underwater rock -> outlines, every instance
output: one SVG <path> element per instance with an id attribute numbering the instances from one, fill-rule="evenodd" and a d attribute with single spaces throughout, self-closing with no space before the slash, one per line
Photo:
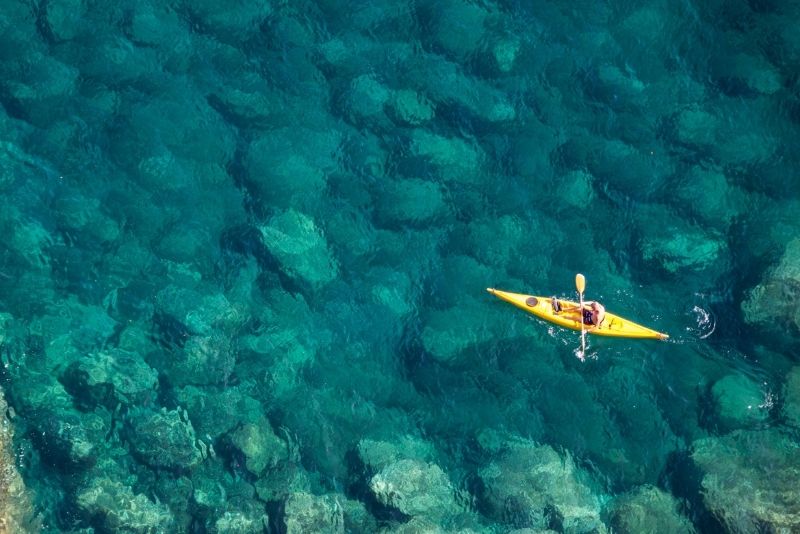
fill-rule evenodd
<path id="1" fill-rule="evenodd" d="M 348 499 L 340 501 L 343 511 L 345 532 L 351 532 L 356 533 L 360 532 L 367 533 L 377 532 L 377 521 L 369 512 L 364 504 L 360 501 Z"/>
<path id="2" fill-rule="evenodd" d="M 483 158 L 479 148 L 472 145 L 463 140 L 453 137 L 445 137 L 420 129 L 415 129 L 412 135 L 410 150 L 411 154 L 426 159 L 436 169 L 443 180 L 449 182 L 477 184 L 483 176 L 481 170 Z"/>
<path id="3" fill-rule="evenodd" d="M 244 459 L 244 466 L 249 472 L 258 477 L 268 468 L 273 467 L 282 461 L 288 460 L 288 451 L 287 444 L 275 434 L 268 420 L 262 418 L 255 424 L 247 423 L 234 430 L 227 438 L 230 447 L 234 448 Z"/>
<path id="4" fill-rule="evenodd" d="M 31 502 L 31 497 L 17 468 L 17 459 L 13 448 L 14 426 L 7 416 L 9 409 L 2 388 L 0 388 L 0 532 L 12 534 L 18 532 L 39 532 L 39 527 L 34 520 L 34 514 Z M 2 343 L 2 333 L 0 333 L 0 343 Z"/>
<path id="5" fill-rule="evenodd" d="M 269 525 L 269 519 L 267 514 L 262 510 L 256 510 L 240 511 L 227 511 L 219 517 L 209 530 L 209 534 L 260 534 L 267 530 Z"/>
<path id="6" fill-rule="evenodd" d="M 796 428 L 800 429 L 800 367 L 793 367 L 788 374 L 784 388 L 783 414 L 786 419 L 788 424 Z"/>
<path id="7" fill-rule="evenodd" d="M 763 56 L 742 50 L 735 50 L 736 44 L 715 57 L 711 56 L 710 67 L 710 73 L 722 90 L 732 96 L 753 96 L 758 94 L 772 95 L 782 89 L 784 84 L 780 72 Z"/>
<path id="8" fill-rule="evenodd" d="M 92 236 L 99 244 L 107 246 L 120 237 L 121 228 L 113 218 L 106 214 L 100 200 L 96 198 L 88 198 L 79 194 L 62 197 L 55 201 L 53 208 L 59 221 L 65 227 L 74 232 L 79 232 L 87 238 Z"/>
<path id="9" fill-rule="evenodd" d="M 402 125 L 417 126 L 429 121 L 435 117 L 435 105 L 419 92 L 407 89 L 402 89 L 393 92 L 390 97 L 387 103 L 389 113 L 394 120 Z"/>
<path id="10" fill-rule="evenodd" d="M 489 217 L 470 221 L 467 228 L 466 240 L 469 244 L 468 249 L 475 258 L 483 265 L 487 265 L 499 268 L 505 268 L 508 264 L 513 263 L 521 256 L 521 252 L 532 235 L 537 235 L 541 240 L 549 236 L 540 228 L 531 227 L 539 221 L 535 217 L 525 220 L 513 215 L 503 215 L 499 217 Z M 546 266 L 542 265 L 543 271 Z"/>
<path id="11" fill-rule="evenodd" d="M 646 532 L 650 534 L 694 534 L 695 530 L 690 521 L 679 512 L 679 502 L 670 494 L 659 488 L 649 485 L 645 485 L 637 488 L 632 491 L 616 497 L 610 502 L 607 509 L 608 525 L 615 533 L 624 534 L 636 534 Z"/>
<path id="12" fill-rule="evenodd" d="M 338 265 L 320 229 L 312 218 L 295 210 L 288 210 L 272 217 L 268 224 L 259 227 L 263 244 L 277 260 L 288 275 L 306 282 L 314 289 L 319 289 L 336 278 L 338 274 Z"/>
<path id="13" fill-rule="evenodd" d="M 658 51 L 666 49 L 674 42 L 674 32 L 680 31 L 680 20 L 673 17 L 668 5 L 664 3 L 653 3 L 653 4 L 630 6 L 631 10 L 626 10 L 627 15 L 612 21 L 611 33 L 615 42 L 619 44 L 627 67 L 648 81 L 670 77 L 675 77 L 679 74 L 667 70 L 664 59 Z M 647 32 L 641 29 L 648 28 Z"/>
<path id="14" fill-rule="evenodd" d="M 800 494 L 797 490 L 797 481 L 800 476 L 800 465 L 797 461 L 797 445 L 794 440 L 775 429 L 759 431 L 738 430 L 726 436 L 701 439 L 693 442 L 691 458 L 702 474 L 701 492 L 705 505 L 728 532 L 743 533 L 763 531 L 774 532 L 792 532 L 800 529 Z"/>
<path id="15" fill-rule="evenodd" d="M 169 285 L 157 294 L 155 300 L 155 310 L 157 314 L 168 317 L 173 321 L 180 323 L 190 334 L 208 336 L 234 330 L 244 322 L 241 310 L 229 301 L 223 293 L 205 294 L 173 285 Z"/>
<path id="16" fill-rule="evenodd" d="M 262 533 L 268 526 L 268 518 L 263 501 L 257 500 L 255 488 L 237 473 L 232 473 L 217 458 L 210 458 L 193 471 L 191 477 L 191 513 L 196 522 L 194 526 L 202 525 L 207 532 L 220 534 L 227 533 L 233 534 Z"/>
<path id="17" fill-rule="evenodd" d="M 196 466 L 202 461 L 204 456 L 197 444 L 197 439 L 191 422 L 177 410 L 168 411 L 164 408 L 159 413 L 148 409 L 134 408 L 128 414 L 125 421 L 125 436 L 130 443 L 133 451 L 143 462 L 153 467 L 177 470 L 189 470 Z"/>
<path id="18" fill-rule="evenodd" d="M 102 447 L 111 425 L 110 420 L 95 413 L 86 413 L 76 412 L 69 409 L 58 409 L 42 407 L 33 415 L 31 423 L 37 432 L 34 436 L 34 441 L 45 457 L 47 462 L 62 469 L 85 469 L 94 465 L 102 453 Z"/>
<path id="19" fill-rule="evenodd" d="M 403 459 L 389 464 L 371 478 L 368 486 L 379 502 L 386 506 L 390 506 L 411 517 L 419 516 L 436 521 L 445 520 L 458 514 L 460 510 L 455 498 L 455 491 L 447 476 L 438 465 L 417 460 Z"/>
<path id="20" fill-rule="evenodd" d="M 679 208 L 688 207 L 693 215 L 701 221 L 721 231 L 727 230 L 735 219 L 746 213 L 748 209 L 748 196 L 746 192 L 731 183 L 723 172 L 717 169 L 694 166 L 687 173 L 676 189 L 676 197 L 680 201 Z M 706 194 L 709 191 L 715 191 L 713 195 Z"/>
<path id="21" fill-rule="evenodd" d="M 162 58 L 165 66 L 173 70 L 175 65 L 173 59 L 168 56 L 172 53 L 184 53 L 189 44 L 193 44 L 189 30 L 185 26 L 178 13 L 166 5 L 154 5 L 150 3 L 141 3 L 129 16 L 126 22 L 126 32 L 132 41 L 138 45 L 157 47 L 165 54 Z"/>
<path id="22" fill-rule="evenodd" d="M 800 239 L 793 239 L 788 244 L 779 262 L 767 272 L 760 283 L 748 292 L 746 300 L 741 305 L 745 321 L 750 324 L 756 324 L 779 332 L 785 335 L 785 331 L 780 325 L 790 325 L 795 332 L 800 331 L 800 279 Z"/>
<path id="23" fill-rule="evenodd" d="M 372 203 L 371 194 L 367 188 L 383 182 L 386 177 L 386 167 L 389 162 L 389 153 L 384 141 L 372 131 L 362 130 L 349 130 L 339 157 L 345 164 L 346 169 L 341 169 L 330 175 L 331 188 L 348 200 L 355 207 L 363 208 Z"/>
<path id="24" fill-rule="evenodd" d="M 467 362 L 469 358 L 463 354 L 472 347 L 495 338 L 494 334 L 487 325 L 487 320 L 484 308 L 472 299 L 470 301 L 441 310 L 431 309 L 425 313 L 424 324 L 421 335 L 422 346 L 437 362 L 453 365 Z"/>
<path id="25" fill-rule="evenodd" d="M 584 91 L 592 98 L 616 110 L 638 109 L 646 103 L 645 95 L 646 85 L 636 77 L 635 73 L 627 67 L 624 72 L 616 65 L 609 63 L 603 63 L 588 73 L 584 80 Z"/>
<path id="26" fill-rule="evenodd" d="M 379 267 L 370 270 L 368 279 L 370 292 L 373 301 L 383 307 L 400 320 L 415 310 L 418 296 L 417 289 L 406 272 Z"/>
<path id="27" fill-rule="evenodd" d="M 192 516 L 193 508 L 192 496 L 193 490 L 192 480 L 185 476 L 179 476 L 177 477 L 157 477 L 152 486 L 152 497 L 158 502 L 168 506 L 173 515 L 176 532 L 189 532 L 191 523 L 195 520 Z M 125 452 L 126 457 L 129 453 Z"/>
<path id="28" fill-rule="evenodd" d="M 93 353 L 69 365 L 62 375 L 61 380 L 67 389 L 79 403 L 91 408 L 101 404 L 112 410 L 120 403 L 127 405 L 145 405 L 155 400 L 159 374 L 135 354 L 118 349 L 111 349 L 106 351 Z"/>
<path id="29" fill-rule="evenodd" d="M 483 40 L 486 22 L 490 15 L 483 6 L 460 0 L 444 0 L 446 1 L 431 2 L 427 7 L 432 11 L 429 15 L 430 32 L 429 36 L 436 47 L 442 50 L 459 62 L 464 62 L 477 52 Z"/>
<path id="30" fill-rule="evenodd" d="M 175 391 L 175 396 L 181 405 L 185 406 L 196 433 L 202 437 L 214 440 L 238 426 L 257 423 L 263 416 L 263 409 L 262 404 L 246 393 L 247 388 L 240 385 L 216 388 L 212 387 L 197 387 L 193 385 L 188 385 Z"/>
<path id="31" fill-rule="evenodd" d="M 461 529 L 456 531 L 446 530 L 441 526 L 430 520 L 418 517 L 414 517 L 408 521 L 401 523 L 397 523 L 386 526 L 379 530 L 379 534 L 447 534 L 457 532 L 460 534 L 471 534 L 472 531 Z"/>
<path id="32" fill-rule="evenodd" d="M 192 265 L 199 270 L 207 272 L 209 263 L 205 259 L 210 250 L 214 250 L 213 243 L 217 235 L 213 233 L 215 229 L 207 227 L 201 228 L 194 221 L 190 222 L 179 222 L 169 227 L 162 235 L 160 240 L 153 244 L 153 250 L 162 259 L 179 264 Z"/>
<path id="33" fill-rule="evenodd" d="M 400 61 L 396 68 L 404 74 L 403 85 L 424 94 L 428 98 L 441 110 L 451 110 L 495 127 L 500 127 L 505 124 L 512 124 L 517 117 L 517 111 L 506 93 L 474 77 L 469 76 L 462 72 L 462 66 L 436 54 L 426 53 L 414 53 Z"/>
<path id="34" fill-rule="evenodd" d="M 284 125 L 290 121 L 290 114 L 286 112 L 290 101 L 288 97 L 280 92 L 270 89 L 268 83 L 260 76 L 255 73 L 244 73 L 235 79 L 227 80 L 226 85 L 215 89 L 209 98 L 212 105 L 237 126 L 246 127 L 258 127 Z"/>
<path id="35" fill-rule="evenodd" d="M 209 180 L 203 179 L 209 170 L 225 168 L 232 158 L 236 148 L 236 141 L 232 129 L 209 103 L 205 95 L 196 88 L 185 82 L 175 83 L 164 86 L 164 94 L 161 98 L 148 100 L 131 105 L 125 114 L 124 134 L 120 132 L 112 138 L 111 156 L 125 167 L 147 191 L 180 190 L 183 195 L 202 194 L 191 188 Z M 162 166 L 167 169 L 165 180 L 158 180 L 159 173 L 148 169 L 146 165 Z M 220 188 L 212 195 L 206 195 L 210 203 L 224 191 Z M 197 128 L 197 121 L 203 124 L 203 128 Z M 156 220 L 165 218 L 162 213 Z M 181 197 L 180 202 L 185 203 L 186 199 Z M 214 221 L 207 220 L 206 225 Z"/>
<path id="36" fill-rule="evenodd" d="M 463 255 L 450 254 L 442 258 L 442 265 L 437 275 L 441 278 L 437 279 L 437 301 L 444 303 L 449 307 L 460 304 L 465 296 L 464 287 L 481 287 L 486 285 L 486 281 L 495 277 L 493 269 L 487 266 L 470 255 L 462 254 Z M 470 253 L 475 254 L 475 246 L 469 246 Z M 504 223 L 512 225 L 519 221 L 514 218 L 513 223 Z M 483 221 L 479 220 L 475 223 L 480 225 Z M 502 250 L 502 246 L 498 246 L 498 250 Z M 514 234 L 509 232 L 511 238 Z"/>
<path id="37" fill-rule="evenodd" d="M 604 420 L 600 425 L 600 431 L 605 435 L 604 443 L 588 443 L 589 454 L 597 469 L 623 486 L 646 483 L 657 479 L 668 465 L 671 455 L 684 444 L 676 435 L 663 414 L 661 406 L 654 400 L 656 396 L 653 386 L 649 384 L 640 368 L 621 364 L 607 371 L 601 379 L 592 382 L 597 386 L 593 396 L 602 407 Z M 582 417 L 572 419 L 576 424 L 581 422 Z"/>
<path id="38" fill-rule="evenodd" d="M 29 122 L 43 128 L 51 127 L 57 119 L 63 117 L 64 107 L 62 103 L 76 94 L 81 74 L 77 68 L 28 46 L 23 60 L 19 62 L 11 75 L 7 75 L 0 85 L 8 98 L 15 102 L 16 106 Z"/>
<path id="39" fill-rule="evenodd" d="M 392 442 L 375 440 L 366 438 L 359 441 L 357 448 L 359 458 L 365 466 L 373 472 L 378 472 L 389 465 L 403 459 L 413 459 L 427 462 L 433 460 L 435 453 L 433 445 L 417 437 L 405 435 Z"/>
<path id="40" fill-rule="evenodd" d="M 82 0 L 54 0 L 47 3 L 45 9 L 45 18 L 47 26 L 55 39 L 60 41 L 73 39 L 91 27 L 86 21 L 87 8 L 86 3 Z"/>
<path id="41" fill-rule="evenodd" d="M 713 404 L 715 418 L 720 430 L 724 432 L 737 429 L 753 427 L 766 421 L 769 415 L 768 406 L 764 391 L 760 388 L 758 384 L 741 374 L 730 374 L 715 382 L 710 391 L 711 399 Z"/>
<path id="42" fill-rule="evenodd" d="M 511 36 L 506 36 L 496 41 L 491 48 L 491 54 L 495 61 L 497 67 L 501 73 L 508 73 L 513 70 L 518 56 L 521 50 L 521 40 L 512 34 Z"/>
<path id="43" fill-rule="evenodd" d="M 493 518 L 518 528 L 544 529 L 557 524 L 557 530 L 574 533 L 603 533 L 608 531 L 600 517 L 601 501 L 583 480 L 584 476 L 575 465 L 571 457 L 563 458 L 548 445 L 537 445 L 532 442 L 520 440 L 507 442 L 502 450 L 491 463 L 480 469 L 479 474 L 485 488 L 482 500 Z"/>
<path id="44" fill-rule="evenodd" d="M 286 209 L 316 208 L 326 192 L 328 174 L 338 170 L 337 154 L 342 144 L 342 135 L 334 124 L 319 124 L 320 130 L 290 126 L 269 131 L 253 141 L 247 152 L 245 164 L 249 182 L 262 200 L 278 207 Z"/>
<path id="45" fill-rule="evenodd" d="M 44 271 L 49 270 L 51 261 L 49 250 L 57 241 L 52 235 L 38 220 L 23 216 L 16 207 L 8 205 L 0 208 L 0 240 L 10 253 L 17 256 L 20 262 L 26 265 L 28 269 Z"/>
<path id="46" fill-rule="evenodd" d="M 666 177 L 673 173 L 673 159 L 663 154 L 652 151 L 647 151 L 644 147 L 634 146 L 616 139 L 606 140 L 598 140 L 590 137 L 586 164 L 589 171 L 600 180 L 605 180 L 609 186 L 625 195 L 637 198 L 646 197 L 658 188 L 665 181 Z M 646 175 L 648 184 L 646 188 L 641 187 L 642 179 Z"/>
<path id="47" fill-rule="evenodd" d="M 284 504 L 284 515 L 282 519 L 286 534 L 300 534 L 309 532 L 344 533 L 345 529 L 343 509 L 339 502 L 340 498 L 344 501 L 344 497 L 333 494 L 323 495 L 315 495 L 304 492 L 297 492 L 289 495 Z"/>
<path id="48" fill-rule="evenodd" d="M 72 399 L 63 386 L 52 373 L 43 373 L 35 372 L 29 367 L 25 366 L 19 369 L 17 380 L 22 380 L 25 385 L 23 394 L 14 397 L 14 408 L 19 411 L 28 412 L 32 414 L 45 410 L 50 413 L 55 412 L 69 413 L 74 411 Z M 9 347 L 7 341 L 3 348 Z"/>
<path id="49" fill-rule="evenodd" d="M 428 224 L 437 218 L 441 218 L 449 212 L 441 187 L 436 183 L 424 180 L 410 178 L 385 181 L 377 194 L 376 203 L 378 208 L 375 213 L 379 221 L 387 225 L 401 225 L 405 224 L 416 225 Z"/>
<path id="50" fill-rule="evenodd" d="M 728 251 L 723 237 L 717 231 L 704 231 L 695 226 L 689 226 L 676 218 L 671 218 L 662 225 L 656 226 L 652 224 L 646 228 L 647 234 L 642 239 L 639 249 L 642 258 L 645 262 L 654 264 L 670 274 L 692 271 L 706 271 L 717 265 L 719 261 L 726 258 Z"/>
<path id="51" fill-rule="evenodd" d="M 172 351 L 163 359 L 163 363 L 159 366 L 162 372 L 168 375 L 173 384 L 181 386 L 186 385 L 223 385 L 227 384 L 236 364 L 234 347 L 229 337 L 220 333 L 215 333 L 208 336 L 190 336 L 185 342 L 181 349 Z"/>
<path id="52" fill-rule="evenodd" d="M 286 500 L 291 495 L 297 493 L 301 494 L 310 492 L 312 484 L 312 476 L 299 465 L 291 462 L 279 464 L 276 468 L 265 471 L 254 484 L 258 497 L 265 502 L 277 502 Z"/>
<path id="53" fill-rule="evenodd" d="M 235 43 L 243 42 L 253 37 L 261 25 L 272 12 L 272 2 L 268 0 L 260 0 L 250 1 L 236 0 L 223 6 L 212 0 L 199 0 L 182 5 L 189 13 L 191 21 L 201 29 L 211 33 L 215 36 L 224 41 Z"/>
<path id="54" fill-rule="evenodd" d="M 677 118 L 676 128 L 677 132 L 677 138 L 680 142 L 698 147 L 709 147 L 715 144 L 717 139 L 720 127 L 716 116 L 696 106 L 693 106 L 680 112 Z"/>
<path id="55" fill-rule="evenodd" d="M 781 147 L 779 137 L 775 135 L 775 130 L 766 125 L 763 116 L 768 113 L 765 109 L 760 115 L 751 110 L 750 114 L 741 114 L 741 125 L 734 131 L 727 131 L 715 147 L 714 153 L 716 161 L 735 171 L 739 171 L 764 166 L 758 172 L 763 173 L 763 177 L 759 176 L 759 180 L 764 179 L 764 184 L 758 184 L 772 191 L 780 191 L 781 195 L 785 189 L 785 172 L 781 170 L 772 171 L 770 167 L 774 162 L 773 158 L 777 157 L 776 153 Z M 737 113 L 730 104 L 731 109 L 725 113 Z"/>
<path id="56" fill-rule="evenodd" d="M 94 479 L 87 487 L 79 491 L 76 497 L 76 505 L 89 521 L 98 523 L 104 529 L 109 532 L 128 532 L 132 534 L 150 534 L 156 532 L 170 532 L 174 526 L 173 518 L 167 506 L 162 504 L 155 503 L 142 494 L 134 494 L 131 488 L 119 482 L 106 479 Z"/>
<path id="57" fill-rule="evenodd" d="M 594 178 L 591 174 L 581 170 L 575 170 L 567 173 L 559 178 L 557 182 L 556 193 L 559 203 L 567 204 L 561 209 L 576 209 L 580 210 L 589 207 L 595 197 L 593 186 Z"/>
<path id="58" fill-rule="evenodd" d="M 387 125 L 387 120 L 384 112 L 384 108 L 391 98 L 391 90 L 370 74 L 363 74 L 352 79 L 344 93 L 341 107 L 347 115 L 351 123 L 358 125 L 364 123 L 376 126 Z"/>

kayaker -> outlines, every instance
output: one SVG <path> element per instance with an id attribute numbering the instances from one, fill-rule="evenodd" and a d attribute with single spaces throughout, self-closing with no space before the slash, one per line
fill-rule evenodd
<path id="1" fill-rule="evenodd" d="M 605 309 L 599 302 L 593 301 L 584 302 L 584 307 L 582 310 L 582 317 L 584 324 L 591 326 L 599 326 L 605 318 Z M 556 314 L 560 313 L 564 309 L 562 305 L 554 295 L 551 299 L 553 310 Z M 576 308 L 572 307 L 573 311 Z"/>
<path id="2" fill-rule="evenodd" d="M 605 318 L 605 309 L 599 302 L 593 301 L 584 303 L 584 305 L 589 305 L 589 309 L 585 308 L 582 310 L 583 322 L 588 325 L 595 326 L 599 326 Z"/>

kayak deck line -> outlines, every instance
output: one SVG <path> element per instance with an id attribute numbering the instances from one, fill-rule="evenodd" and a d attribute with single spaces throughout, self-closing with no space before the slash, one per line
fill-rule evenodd
<path id="1" fill-rule="evenodd" d="M 567 300 L 557 299 L 562 308 L 558 312 L 553 309 L 552 298 L 509 292 L 487 287 L 488 292 L 501 299 L 542 319 L 566 328 L 577 330 L 584 328 L 589 334 L 613 337 L 648 339 L 669 339 L 668 335 L 638 324 L 606 311 L 605 318 L 599 326 L 584 325 L 579 303 Z"/>

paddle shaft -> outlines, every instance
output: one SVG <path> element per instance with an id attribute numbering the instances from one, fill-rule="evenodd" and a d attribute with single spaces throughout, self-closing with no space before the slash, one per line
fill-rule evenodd
<path id="1" fill-rule="evenodd" d="M 585 353 L 585 327 L 583 319 L 583 295 L 585 288 L 585 278 L 582 274 L 578 273 L 576 276 L 576 288 L 578 292 L 579 296 L 579 320 L 581 324 L 581 354 Z"/>

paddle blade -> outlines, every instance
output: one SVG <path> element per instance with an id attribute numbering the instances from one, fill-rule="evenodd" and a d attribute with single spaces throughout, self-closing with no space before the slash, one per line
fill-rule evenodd
<path id="1" fill-rule="evenodd" d="M 575 280 L 576 286 L 578 293 L 583 294 L 585 289 L 585 278 L 583 274 L 578 273 L 576 276 Z"/>

